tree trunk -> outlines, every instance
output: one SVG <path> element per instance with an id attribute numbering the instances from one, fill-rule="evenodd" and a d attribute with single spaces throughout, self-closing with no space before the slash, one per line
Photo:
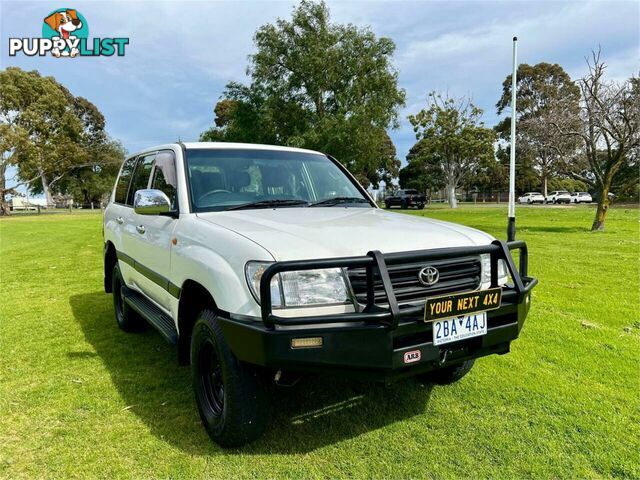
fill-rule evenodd
<path id="1" fill-rule="evenodd" d="M 43 192 L 45 196 L 47 207 L 51 206 L 54 204 L 52 195 L 49 187 L 49 183 L 44 172 L 41 171 L 40 174 L 41 183 L 42 183 Z"/>
<path id="2" fill-rule="evenodd" d="M 8 204 L 5 199 L 7 193 L 6 186 L 6 179 L 5 177 L 7 165 L 3 158 L 0 167 L 0 216 L 10 215 L 10 209 Z"/>
<path id="3" fill-rule="evenodd" d="M 11 212 L 9 204 L 6 202 L 5 197 L 6 194 L 4 188 L 0 188 L 0 216 L 6 216 L 10 215 Z"/>
<path id="4" fill-rule="evenodd" d="M 457 208 L 456 189 L 455 185 L 454 184 L 450 184 L 448 185 L 447 186 L 447 192 L 449 204 L 451 208 Z"/>
<path id="5" fill-rule="evenodd" d="M 605 221 L 606 215 L 610 202 L 608 197 L 609 187 L 604 187 L 601 192 L 598 202 L 596 213 L 593 224 L 592 223 L 591 231 L 604 231 Z"/>
<path id="6" fill-rule="evenodd" d="M 543 194 L 545 198 L 546 199 L 548 192 L 548 180 L 547 175 L 543 175 Z"/>

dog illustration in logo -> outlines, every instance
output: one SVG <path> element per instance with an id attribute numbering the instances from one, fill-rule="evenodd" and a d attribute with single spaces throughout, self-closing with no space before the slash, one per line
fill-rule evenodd
<path id="1" fill-rule="evenodd" d="M 71 33 L 82 28 L 84 26 L 79 18 L 78 18 L 76 10 L 70 9 L 65 10 L 67 11 L 55 12 L 43 20 L 52 29 L 60 34 L 60 38 L 64 40 L 77 38 L 71 34 Z M 56 57 L 66 56 L 75 57 L 79 52 L 78 48 L 73 47 L 69 50 L 57 48 L 52 49 L 52 54 Z"/>

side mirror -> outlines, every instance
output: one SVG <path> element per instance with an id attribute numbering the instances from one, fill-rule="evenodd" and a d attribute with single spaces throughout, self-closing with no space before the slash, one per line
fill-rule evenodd
<path id="1" fill-rule="evenodd" d="M 135 192 L 134 201 L 134 205 L 133 203 L 135 213 L 143 215 L 157 215 L 167 213 L 171 211 L 171 202 L 165 193 L 159 190 L 153 189 L 143 189 Z"/>

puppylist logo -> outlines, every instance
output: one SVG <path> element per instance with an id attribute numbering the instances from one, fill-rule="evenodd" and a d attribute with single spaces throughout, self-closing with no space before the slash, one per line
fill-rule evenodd
<path id="1" fill-rule="evenodd" d="M 43 21 L 42 30 L 42 37 L 9 38 L 9 56 L 16 56 L 19 51 L 28 56 L 45 56 L 49 54 L 57 58 L 74 58 L 78 56 L 125 56 L 125 48 L 129 43 L 129 38 L 122 37 L 114 38 L 93 38 L 89 41 L 89 28 L 85 17 L 75 9 L 62 8 L 52 11 Z"/>

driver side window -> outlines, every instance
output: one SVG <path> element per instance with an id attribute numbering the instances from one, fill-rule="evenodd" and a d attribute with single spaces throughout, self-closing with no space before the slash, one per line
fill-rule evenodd
<path id="1" fill-rule="evenodd" d="M 177 200 L 175 158 L 173 152 L 159 152 L 156 156 L 154 163 L 155 168 L 151 185 L 151 188 L 159 190 L 166 194 L 170 201 L 171 210 L 177 210 Z"/>

